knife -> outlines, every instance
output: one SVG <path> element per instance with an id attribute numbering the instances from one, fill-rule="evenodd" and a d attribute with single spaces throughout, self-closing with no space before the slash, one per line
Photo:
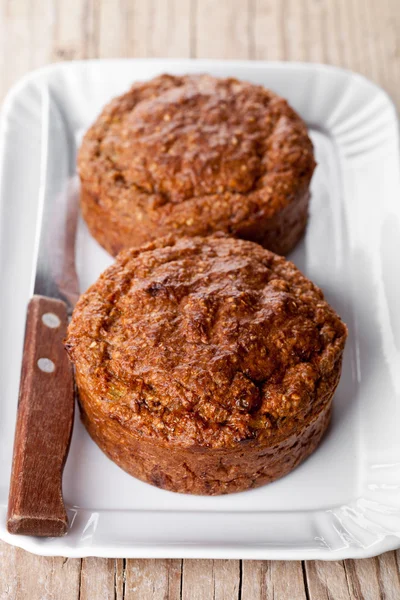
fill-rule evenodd
<path id="1" fill-rule="evenodd" d="M 25 338 L 24 343 L 7 518 L 7 528 L 10 533 L 48 537 L 65 535 L 68 528 L 68 520 L 62 496 L 62 475 L 70 444 L 74 414 L 74 386 L 73 371 L 63 346 L 68 320 L 78 296 L 78 280 L 75 268 L 75 243 L 78 207 L 77 195 L 72 185 L 74 169 L 75 143 L 70 137 L 62 112 L 48 89 L 44 87 L 41 93 L 41 155 L 39 204 L 34 261 L 33 295 L 27 307 Z"/>

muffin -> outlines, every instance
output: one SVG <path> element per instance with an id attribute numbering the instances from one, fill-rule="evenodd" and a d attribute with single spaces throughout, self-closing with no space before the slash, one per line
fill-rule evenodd
<path id="1" fill-rule="evenodd" d="M 81 180 L 81 205 L 83 215 L 93 236 L 107 250 L 115 256 L 122 249 L 139 246 L 167 235 L 182 236 L 208 235 L 220 230 L 235 237 L 254 241 L 279 254 L 286 255 L 301 238 L 307 222 L 310 182 L 315 165 L 312 146 L 305 124 L 283 99 L 263 87 L 234 79 L 219 79 L 206 75 L 171 76 L 163 75 L 149 81 L 134 84 L 126 94 L 113 100 L 104 110 L 84 138 L 78 157 L 78 167 Z"/>
<path id="2" fill-rule="evenodd" d="M 75 309 L 69 329 L 66 347 L 75 366 L 83 421 L 93 439 L 108 456 L 131 475 L 156 486 L 177 492 L 212 495 L 241 491 L 268 483 L 288 473 L 316 448 L 329 423 L 332 397 L 340 377 L 342 356 L 347 334 L 346 326 L 324 299 L 322 292 L 291 263 L 252 242 L 215 235 L 205 238 L 165 238 L 136 249 L 123 251 L 116 261 L 80 299 Z"/>

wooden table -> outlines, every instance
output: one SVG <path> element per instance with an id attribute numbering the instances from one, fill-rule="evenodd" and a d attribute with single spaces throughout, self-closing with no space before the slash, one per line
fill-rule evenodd
<path id="1" fill-rule="evenodd" d="M 53 61 L 100 57 L 210 57 L 221 58 L 316 61 L 339 65 L 361 72 L 385 88 L 400 106 L 400 0 L 83 0 L 0 0 L 0 99 L 17 79 L 29 70 Z M 262 599 L 295 600 L 400 599 L 400 551 L 361 561 L 314 562 L 179 560 L 66 559 L 38 557 L 0 542 L 0 599 L 42 600 L 112 600 L 178 600 L 257 600 Z"/>

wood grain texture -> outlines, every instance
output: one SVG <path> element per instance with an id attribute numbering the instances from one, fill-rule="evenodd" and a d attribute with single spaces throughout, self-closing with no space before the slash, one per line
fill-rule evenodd
<path id="1" fill-rule="evenodd" d="M 243 561 L 242 568 L 242 581 L 241 598 L 248 598 L 252 600 L 276 600 L 280 599 L 307 600 L 306 586 L 301 562 L 287 561 Z"/>
<path id="2" fill-rule="evenodd" d="M 105 57 L 129 56 L 133 57 L 162 56 L 304 60 L 329 63 L 359 71 L 385 88 L 400 107 L 400 4 L 397 0 L 236 0 L 50 0 L 0 0 L 0 99 L 19 77 L 29 70 L 52 61 L 96 56 Z M 99 589 L 108 598 L 161 598 L 206 598 L 216 594 L 230 593 L 229 599 L 255 600 L 270 598 L 289 600 L 396 599 L 400 598 L 399 577 L 400 552 L 392 552 L 364 561 L 352 561 L 291 563 L 252 561 L 176 561 L 85 559 L 68 560 L 36 557 L 0 542 L 0 599 L 17 598 L 71 600 L 82 597 L 96 598 Z"/>
<path id="3" fill-rule="evenodd" d="M 240 561 L 236 560 L 183 560 L 181 600 L 229 600 L 239 598 L 240 586 Z"/>
<path id="4" fill-rule="evenodd" d="M 50 537 L 64 535 L 68 528 L 68 520 L 62 497 L 62 474 L 71 438 L 74 413 L 74 393 L 73 372 L 63 344 L 67 326 L 67 309 L 64 302 L 35 295 L 28 305 L 15 438 L 7 520 L 9 533 Z"/>
<path id="5" fill-rule="evenodd" d="M 204 58 L 241 59 L 246 59 L 250 57 L 250 39 L 249 34 L 250 6 L 251 0 L 234 0 L 219 2 L 212 0 L 200 0 L 195 3 L 194 26 L 194 56 Z"/>
<path id="6" fill-rule="evenodd" d="M 307 561 L 305 564 L 305 571 L 307 579 L 310 600 L 349 600 L 353 597 L 349 589 L 348 584 L 347 573 L 343 561 L 324 562 L 322 561 Z"/>
<path id="7" fill-rule="evenodd" d="M 121 598 L 122 593 L 121 582 L 118 576 L 122 561 L 118 561 L 114 559 L 105 559 L 90 557 L 82 559 L 80 575 L 80 600 L 91 600 L 95 598 L 107 600 L 114 600 L 117 596 L 118 592 Z"/>
<path id="8" fill-rule="evenodd" d="M 81 559 L 68 559 L 60 557 L 41 557 L 26 552 L 20 549 L 2 543 L 0 547 L 0 600 L 74 600 L 79 598 Z"/>
<path id="9" fill-rule="evenodd" d="M 129 560 L 125 562 L 124 583 L 123 596 L 124 600 L 180 600 L 181 596 L 181 578 L 182 560 L 175 560 L 163 559 L 161 560 Z"/>

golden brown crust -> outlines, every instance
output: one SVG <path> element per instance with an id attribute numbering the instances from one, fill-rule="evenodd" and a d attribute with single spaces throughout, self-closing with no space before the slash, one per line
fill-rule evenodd
<path id="1" fill-rule="evenodd" d="M 217 235 L 206 238 L 166 238 L 143 247 L 122 252 L 116 261 L 82 297 L 76 307 L 68 332 L 67 349 L 75 364 L 84 420 L 92 436 L 110 457 L 135 476 L 169 489 L 194 493 L 217 494 L 262 484 L 286 473 L 313 450 L 329 420 L 331 399 L 340 375 L 342 354 L 347 333 L 345 326 L 323 298 L 322 292 L 301 274 L 293 264 L 253 243 Z"/>
<path id="2" fill-rule="evenodd" d="M 84 390 L 81 394 L 81 413 L 84 424 L 92 438 L 110 459 L 131 475 L 141 480 L 161 488 L 176 492 L 203 495 L 217 495 L 238 492 L 264 485 L 284 476 L 294 469 L 316 449 L 329 424 L 331 415 L 331 402 L 327 401 L 320 412 L 303 424 L 302 428 L 271 446 L 239 445 L 233 449 L 170 448 L 164 444 L 132 436 L 116 421 L 110 421 L 108 427 L 104 427 L 93 410 L 93 403 L 87 399 Z"/>
<path id="3" fill-rule="evenodd" d="M 86 134 L 79 153 L 78 164 L 82 185 L 81 203 L 84 216 L 94 237 L 113 255 L 124 248 L 137 246 L 165 235 L 208 235 L 218 231 L 258 242 L 278 253 L 287 253 L 301 237 L 306 223 L 310 181 L 315 166 L 312 145 L 303 122 L 284 100 L 262 87 L 232 79 L 217 79 L 207 75 L 173 77 L 164 74 L 150 81 L 133 85 L 129 92 L 111 102 Z M 289 211 L 291 215 L 290 226 L 284 213 Z"/>

